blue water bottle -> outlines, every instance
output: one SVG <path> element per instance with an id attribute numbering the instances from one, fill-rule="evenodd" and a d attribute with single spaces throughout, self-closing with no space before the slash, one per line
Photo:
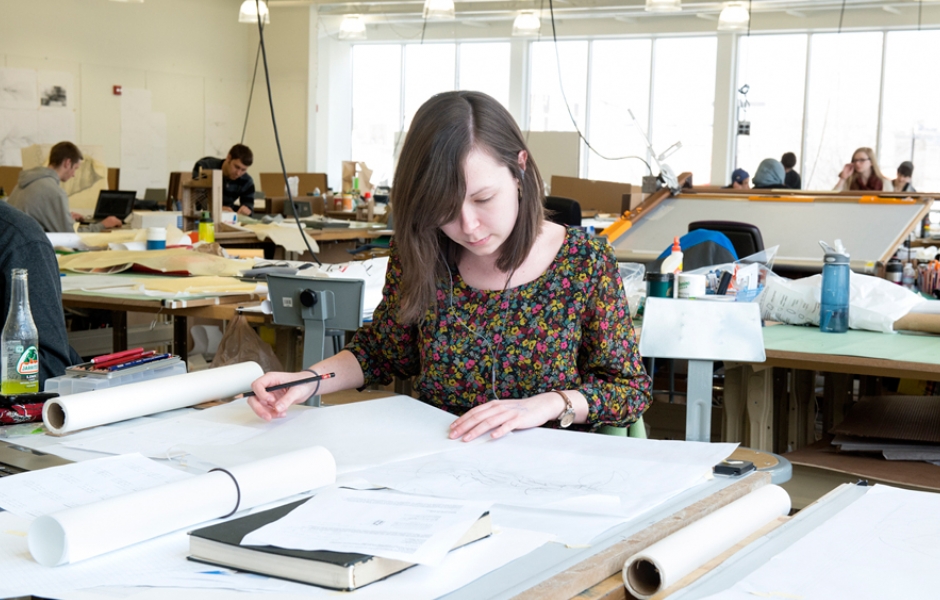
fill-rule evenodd
<path id="1" fill-rule="evenodd" d="M 842 245 L 841 240 L 836 240 L 836 249 L 823 242 L 819 242 L 825 251 L 822 279 L 820 314 L 820 330 L 824 332 L 842 333 L 847 331 L 849 322 L 850 273 L 849 262 L 849 256 Z"/>

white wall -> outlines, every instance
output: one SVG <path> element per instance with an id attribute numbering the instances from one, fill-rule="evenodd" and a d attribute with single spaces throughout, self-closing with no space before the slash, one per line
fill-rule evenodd
<path id="1" fill-rule="evenodd" d="M 258 36 L 257 27 L 236 22 L 240 0 L 151 0 L 141 4 L 94 0 L 0 0 L 0 66 L 71 72 L 77 97 L 76 142 L 102 146 L 109 167 L 120 167 L 120 97 L 112 95 L 112 85 L 151 90 L 153 111 L 167 115 L 167 168 L 172 171 L 205 155 L 206 107 L 225 107 L 224 135 L 235 144 L 241 137 Z M 277 116 L 288 169 L 305 169 L 307 149 L 307 102 L 310 11 L 309 7 L 275 10 L 270 25 L 265 29 Z M 278 169 L 263 77 L 259 72 L 245 143 L 253 148 L 256 159 L 251 174 Z"/>

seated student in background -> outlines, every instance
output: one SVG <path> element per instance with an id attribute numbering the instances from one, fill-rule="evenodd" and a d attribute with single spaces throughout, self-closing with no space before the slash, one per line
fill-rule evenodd
<path id="1" fill-rule="evenodd" d="M 866 147 L 860 147 L 853 153 L 852 162 L 845 165 L 839 175 L 839 181 L 833 189 L 836 191 L 851 190 L 876 191 L 894 191 L 893 183 L 882 174 L 873 150 Z"/>
<path id="2" fill-rule="evenodd" d="M 775 159 L 769 158 L 763 160 L 759 165 L 757 170 L 753 178 L 753 187 L 756 189 L 781 189 L 786 187 L 785 182 L 785 171 L 781 162 Z"/>
<path id="3" fill-rule="evenodd" d="M 216 170 L 221 169 L 223 176 L 223 211 L 234 211 L 244 215 L 252 215 L 255 189 L 252 177 L 247 174 L 247 168 L 253 164 L 253 152 L 246 146 L 238 143 L 232 147 L 224 160 L 213 157 L 205 157 L 196 162 L 193 169 L 193 178 L 200 178 L 200 170 Z"/>
<path id="4" fill-rule="evenodd" d="M 731 189 L 750 189 L 750 176 L 748 172 L 743 169 L 739 168 L 734 170 L 731 177 L 731 184 L 726 188 Z"/>
<path id="5" fill-rule="evenodd" d="M 638 419 L 651 402 L 651 385 L 640 359 L 616 261 L 608 244 L 544 219 L 542 178 L 514 119 L 499 102 L 481 92 L 438 93 L 418 110 L 401 151 L 391 201 L 395 207 L 396 231 L 381 302 L 375 312 L 371 327 L 360 329 L 345 350 L 307 369 L 313 373 L 336 373 L 318 389 L 314 382 L 269 394 L 264 388 L 310 376 L 308 372 L 266 374 L 253 383 L 252 409 L 265 420 L 283 415 L 289 406 L 314 395 L 415 376 L 414 388 L 421 400 L 460 416 L 451 425 L 450 438 L 468 441 L 488 433 L 497 438 L 511 431 L 545 425 L 566 427 L 572 421 L 587 431 L 606 424 L 623 427 Z"/>
<path id="6" fill-rule="evenodd" d="M 785 176 L 784 183 L 786 188 L 793 189 L 801 189 L 801 176 L 794 168 L 797 162 L 795 154 L 791 152 L 783 153 L 780 163 L 783 165 L 785 172 Z"/>
<path id="7" fill-rule="evenodd" d="M 914 165 L 909 161 L 904 161 L 899 166 L 897 170 L 897 176 L 893 181 L 893 187 L 895 191 L 904 192 L 916 192 L 911 183 L 912 176 Z"/>
<path id="8" fill-rule="evenodd" d="M 35 220 L 3 202 L 0 202 L 0 302 L 0 329 L 2 329 L 10 309 L 12 290 L 12 270 L 19 268 L 28 269 L 27 280 L 31 313 L 39 334 L 40 391 L 42 390 L 46 379 L 64 374 L 66 367 L 80 362 L 80 357 L 69 347 L 61 298 L 61 287 L 58 265 L 52 245 L 42 229 Z"/>
<path id="9" fill-rule="evenodd" d="M 48 167 L 37 167 L 20 172 L 17 185 L 7 199 L 9 204 L 35 219 L 45 232 L 71 233 L 75 231 L 75 224 L 83 215 L 69 212 L 69 198 L 59 183 L 69 181 L 75 174 L 84 157 L 76 145 L 66 141 L 54 145 L 50 152 Z M 99 231 L 124 225 L 118 217 L 110 216 L 98 223 L 80 227 L 79 231 Z"/>

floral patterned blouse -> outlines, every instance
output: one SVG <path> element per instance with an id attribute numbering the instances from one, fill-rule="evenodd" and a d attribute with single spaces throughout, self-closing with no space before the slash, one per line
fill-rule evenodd
<path id="1" fill-rule="evenodd" d="M 640 358 L 616 260 L 605 240 L 593 239 L 577 229 L 567 229 L 566 238 L 548 271 L 532 282 L 506 290 L 478 290 L 467 285 L 455 270 L 452 280 L 438 281 L 437 301 L 420 325 L 405 326 L 396 321 L 402 268 L 393 245 L 381 302 L 374 313 L 372 326 L 360 330 L 346 348 L 357 357 L 367 383 L 390 383 L 393 375 L 403 378 L 415 376 L 414 387 L 420 400 L 458 415 L 493 399 L 521 399 L 555 389 L 580 391 L 589 403 L 588 425 L 576 428 L 591 430 L 607 424 L 622 427 L 636 421 L 651 402 L 651 385 Z"/>

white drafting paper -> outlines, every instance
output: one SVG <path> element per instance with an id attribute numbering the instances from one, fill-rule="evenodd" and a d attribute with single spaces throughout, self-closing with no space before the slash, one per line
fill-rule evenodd
<path id="1" fill-rule="evenodd" d="M 510 527 L 551 534 L 556 542 L 574 547 L 590 545 L 596 537 L 628 520 L 623 517 L 572 511 L 517 507 L 504 505 L 494 505 L 490 511 L 494 527 L 503 528 Z"/>
<path id="2" fill-rule="evenodd" d="M 448 438 L 449 426 L 456 417 L 446 412 L 404 395 L 370 401 L 305 410 L 291 421 L 236 446 L 230 447 L 217 447 L 201 445 L 182 445 L 181 449 L 205 461 L 224 467 L 240 464 L 255 458 L 274 456 L 284 452 L 317 444 L 326 448 L 336 457 L 338 473 L 345 473 L 400 460 L 461 448 L 468 444 Z"/>
<path id="3" fill-rule="evenodd" d="M 730 455 L 737 444 L 726 444 L 635 439 L 547 429 L 532 429 L 481 445 L 465 447 L 447 453 L 395 463 L 356 473 L 372 483 L 409 493 L 455 498 L 492 500 L 500 504 L 533 507 L 543 507 L 566 500 L 565 508 L 573 511 L 578 504 L 569 502 L 571 498 L 617 495 L 620 500 L 620 508 L 612 514 L 631 518 L 700 483 L 714 465 Z M 589 500 L 584 505 L 583 512 L 609 513 Z"/>
<path id="4" fill-rule="evenodd" d="M 0 507 L 22 517 L 37 517 L 69 508 L 80 506 L 191 477 L 191 475 L 161 464 L 137 454 L 129 454 L 122 456 L 108 457 L 23 473 L 13 477 L 0 478 Z"/>
<path id="5" fill-rule="evenodd" d="M 860 498 L 750 574 L 737 584 L 712 598 L 747 600 L 758 598 L 799 598 L 803 600 L 842 598 L 886 598 L 927 599 L 936 598 L 940 583 L 940 572 L 937 568 L 940 552 L 940 494 L 907 490 L 877 485 Z"/>
<path id="6" fill-rule="evenodd" d="M 259 364 L 252 362 L 245 362 L 213 369 L 163 378 L 158 382 L 146 381 L 59 397 L 47 401 L 43 408 L 43 420 L 46 427 L 52 433 L 61 434 L 119 421 L 198 404 L 209 400 L 233 396 L 248 391 L 252 382 L 263 374 Z"/>
<path id="7" fill-rule="evenodd" d="M 489 502 L 457 501 L 372 490 L 331 489 L 321 492 L 280 519 L 250 533 L 241 541 L 241 545 L 270 546 L 301 550 L 322 550 L 367 554 L 414 563 L 437 566 L 470 528 L 491 507 Z"/>
<path id="8" fill-rule="evenodd" d="M 39 143 L 38 132 L 37 109 L 10 109 L 0 108 L 0 165 L 9 166 L 23 166 L 21 149 Z"/>
<path id="9" fill-rule="evenodd" d="M 136 451 L 150 458 L 168 458 L 181 454 L 176 449 L 181 443 L 198 443 L 217 446 L 240 443 L 262 433 L 258 429 L 236 425 L 215 423 L 201 419 L 198 420 L 185 416 L 173 419 L 163 419 L 130 429 L 107 432 L 100 435 L 73 441 L 67 439 L 62 442 L 64 446 L 110 454 L 123 454 Z"/>
<path id="10" fill-rule="evenodd" d="M 40 106 L 37 91 L 37 71 L 30 69 L 0 67 L 0 108 L 6 109 L 35 110 Z"/>
<path id="11" fill-rule="evenodd" d="M 227 472 L 215 471 L 183 480 L 39 517 L 30 525 L 28 537 L 29 552 L 40 564 L 50 567 L 78 562 L 227 515 L 237 508 L 242 510 L 269 503 L 330 484 L 335 481 L 335 464 L 329 452 L 320 447 L 312 447 L 279 457 L 262 460 L 231 468 Z"/>
<path id="12" fill-rule="evenodd" d="M 632 556 L 626 560 L 622 572 L 624 584 L 634 597 L 646 600 L 675 584 L 695 569 L 729 549 L 775 519 L 788 515 L 791 505 L 787 492 L 777 485 L 766 485 L 700 519 Z"/>
<path id="13" fill-rule="evenodd" d="M 44 108 L 39 109 L 37 116 L 37 139 L 40 144 L 55 144 L 62 141 L 77 142 L 76 129 L 76 116 L 73 110 L 65 108 Z"/>

